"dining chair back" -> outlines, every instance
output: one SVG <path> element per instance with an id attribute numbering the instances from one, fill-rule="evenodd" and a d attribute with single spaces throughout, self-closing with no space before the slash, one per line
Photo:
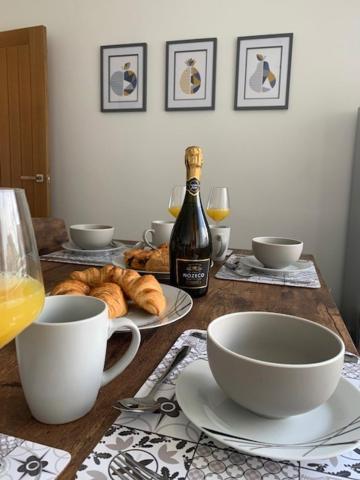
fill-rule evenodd
<path id="1" fill-rule="evenodd" d="M 48 217 L 40 217 L 32 219 L 34 228 L 35 235 L 38 247 L 39 254 L 42 255 L 56 251 L 61 249 L 62 244 L 68 240 L 68 236 L 64 220 L 63 219 Z"/>

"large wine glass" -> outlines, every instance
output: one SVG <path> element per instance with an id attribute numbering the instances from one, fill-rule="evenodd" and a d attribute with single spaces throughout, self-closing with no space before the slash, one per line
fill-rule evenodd
<path id="1" fill-rule="evenodd" d="M 212 187 L 209 197 L 207 207 L 207 212 L 208 216 L 214 220 L 215 222 L 219 222 L 228 217 L 230 213 L 230 203 L 228 189 L 227 187 Z"/>
<path id="2" fill-rule="evenodd" d="M 31 217 L 24 190 L 18 189 L 0 188 L 0 348 L 2 348 L 37 318 L 42 309 L 45 295 L 40 265 Z M 28 455 L 18 470 L 30 474 L 34 480 L 39 480 L 42 470 L 43 464 L 36 454 L 25 447 L 21 447 Z M 0 433 L 0 477 L 6 473 L 6 457 L 19 440 Z"/>
<path id="3" fill-rule="evenodd" d="M 186 189 L 184 185 L 177 185 L 172 188 L 171 196 L 170 197 L 168 210 L 173 217 L 177 218 L 178 215 L 181 209 L 184 199 L 186 191 Z"/>
<path id="4" fill-rule="evenodd" d="M 20 189 L 0 188 L 0 349 L 14 338 L 36 319 L 41 311 L 43 306 L 45 295 L 39 258 L 29 209 L 24 191 Z"/>

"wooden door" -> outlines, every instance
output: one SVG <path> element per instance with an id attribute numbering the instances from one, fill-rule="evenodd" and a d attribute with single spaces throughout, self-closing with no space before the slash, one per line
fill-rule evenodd
<path id="1" fill-rule="evenodd" d="M 47 65 L 46 26 L 38 26 L 29 28 L 0 32 L 0 187 L 16 187 L 25 189 L 31 212 L 33 217 L 47 216 L 50 214 L 49 189 L 48 138 L 47 85 Z"/>

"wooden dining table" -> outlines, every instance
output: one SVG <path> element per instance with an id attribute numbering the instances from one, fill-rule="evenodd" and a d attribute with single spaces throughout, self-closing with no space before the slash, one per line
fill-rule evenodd
<path id="1" fill-rule="evenodd" d="M 164 327 L 143 331 L 140 349 L 130 366 L 118 377 L 100 390 L 96 405 L 87 415 L 76 421 L 62 425 L 48 425 L 39 423 L 32 417 L 25 401 L 18 373 L 14 341 L 0 351 L 0 432 L 71 452 L 72 459 L 70 464 L 59 478 L 69 480 L 74 478 L 78 468 L 119 414 L 112 406 L 119 398 L 133 396 L 149 376 L 181 333 L 189 328 L 205 329 L 214 318 L 224 314 L 239 311 L 267 311 L 294 315 L 306 318 L 325 326 L 338 333 L 342 338 L 348 352 L 358 353 L 347 330 L 332 296 L 322 277 L 321 272 L 317 269 L 321 285 L 319 289 L 293 287 L 216 279 L 214 276 L 221 265 L 216 263 L 212 268 L 207 296 L 194 300 L 194 307 L 183 319 Z M 41 262 L 46 290 L 67 277 L 71 271 L 88 268 L 84 266 L 51 262 Z M 126 350 L 130 341 L 130 335 L 126 333 L 117 333 L 108 341 L 106 367 L 111 366 Z"/>

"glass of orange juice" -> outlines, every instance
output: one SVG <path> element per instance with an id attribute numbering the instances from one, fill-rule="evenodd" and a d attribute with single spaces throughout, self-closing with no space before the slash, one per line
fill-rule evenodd
<path id="1" fill-rule="evenodd" d="M 177 217 L 180 212 L 182 206 L 186 191 L 186 189 L 184 185 L 177 185 L 172 188 L 171 195 L 170 197 L 168 210 L 173 217 L 177 218 Z"/>
<path id="2" fill-rule="evenodd" d="M 216 222 L 220 222 L 226 218 L 230 215 L 230 203 L 228 189 L 227 187 L 212 187 L 209 197 L 207 205 L 207 215 L 211 218 Z"/>
<path id="3" fill-rule="evenodd" d="M 37 318 L 41 311 L 43 306 L 45 295 L 40 264 L 31 217 L 24 190 L 0 188 L 0 349 L 8 343 Z"/>

